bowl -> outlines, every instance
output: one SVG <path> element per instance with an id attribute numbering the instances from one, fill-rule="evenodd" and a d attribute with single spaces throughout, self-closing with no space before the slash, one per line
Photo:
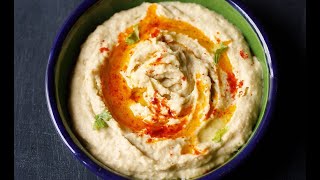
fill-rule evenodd
<path id="1" fill-rule="evenodd" d="M 47 67 L 45 80 L 46 96 L 49 112 L 53 123 L 62 140 L 72 153 L 78 159 L 88 168 L 97 175 L 103 178 L 114 179 L 126 179 L 125 175 L 120 174 L 107 167 L 94 158 L 83 146 L 72 130 L 70 123 L 70 117 L 67 106 L 69 89 L 68 84 L 74 66 L 80 51 L 80 47 L 90 33 L 100 24 L 117 12 L 134 7 L 145 1 L 139 0 L 85 0 L 73 11 L 62 26 L 54 41 L 49 57 Z M 182 0 L 182 2 L 193 2 L 215 11 L 223 16 L 240 29 L 247 41 L 253 53 L 261 62 L 263 69 L 263 94 L 261 107 L 262 107 L 257 123 L 247 143 L 243 145 L 239 151 L 235 154 L 225 163 L 198 178 L 203 179 L 217 179 L 230 172 L 246 158 L 254 148 L 261 138 L 270 120 L 275 102 L 276 88 L 277 81 L 276 74 L 276 66 L 270 45 L 266 36 L 259 23 L 243 4 L 235 0 Z M 147 2 L 159 2 L 162 0 L 153 0 Z"/>

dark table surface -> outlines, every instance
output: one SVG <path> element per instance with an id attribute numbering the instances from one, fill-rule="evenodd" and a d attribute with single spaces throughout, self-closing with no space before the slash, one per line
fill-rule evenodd
<path id="1" fill-rule="evenodd" d="M 14 90 L 14 177 L 19 180 L 36 179 L 50 179 L 54 180 L 75 179 L 99 179 L 79 162 L 72 154 L 63 143 L 55 129 L 50 119 L 46 104 L 44 83 L 45 71 L 50 48 L 56 34 L 64 21 L 73 9 L 82 1 L 80 0 L 14 0 L 14 9 Z M 287 92 L 292 91 L 292 85 L 302 81 L 302 77 L 296 76 L 296 72 L 302 71 L 305 67 L 305 51 L 306 47 L 305 34 L 305 24 L 306 18 L 305 1 L 291 0 L 267 0 L 263 1 L 249 0 L 242 0 L 261 22 L 265 28 L 276 54 L 279 70 L 279 79 L 278 100 L 275 113 L 267 132 L 250 157 L 231 174 L 224 179 L 289 179 L 296 180 L 305 179 L 305 137 L 304 132 L 305 124 L 302 123 L 303 115 L 297 104 L 307 103 L 303 98 L 292 98 Z M 304 91 L 301 87 L 295 85 L 294 90 L 300 93 Z"/>

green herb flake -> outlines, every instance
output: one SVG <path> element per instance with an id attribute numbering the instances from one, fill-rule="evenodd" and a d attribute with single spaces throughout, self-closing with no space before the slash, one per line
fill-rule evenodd
<path id="1" fill-rule="evenodd" d="M 140 40 L 139 35 L 139 29 L 137 24 L 133 26 L 133 31 L 125 40 L 125 42 L 129 45 L 131 45 L 135 43 Z"/>
<path id="2" fill-rule="evenodd" d="M 216 133 L 213 139 L 213 141 L 220 142 L 221 142 L 222 136 L 227 132 L 228 128 L 226 127 L 222 127 L 224 128 L 219 129 Z"/>
<path id="3" fill-rule="evenodd" d="M 214 56 L 214 63 L 217 64 L 218 64 L 221 54 L 227 50 L 228 46 L 227 46 L 222 43 L 221 43 L 214 48 L 215 49 Z"/>
<path id="4" fill-rule="evenodd" d="M 95 121 L 93 127 L 96 130 L 98 130 L 102 128 L 107 127 L 107 125 L 106 121 L 109 121 L 112 117 L 110 113 L 107 111 L 105 110 L 101 113 L 96 115 L 95 117 Z"/>

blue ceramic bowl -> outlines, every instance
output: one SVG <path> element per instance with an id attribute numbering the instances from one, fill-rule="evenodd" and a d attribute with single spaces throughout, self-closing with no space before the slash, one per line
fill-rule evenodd
<path id="1" fill-rule="evenodd" d="M 47 104 L 52 121 L 61 138 L 73 154 L 87 167 L 98 176 L 108 179 L 126 179 L 125 176 L 118 173 L 105 166 L 94 158 L 88 152 L 74 134 L 70 124 L 70 117 L 67 106 L 68 94 L 69 89 L 68 84 L 70 76 L 80 51 L 80 46 L 85 40 L 90 33 L 94 31 L 95 27 L 103 22 L 110 17 L 116 12 L 136 6 L 142 3 L 142 0 L 128 1 L 130 0 L 85 0 L 75 9 L 64 23 L 55 39 L 49 56 L 45 81 Z M 218 179 L 229 172 L 242 162 L 250 153 L 259 141 L 264 133 L 271 118 L 273 107 L 275 103 L 276 89 L 276 67 L 274 57 L 272 53 L 270 45 L 266 36 L 260 25 L 254 17 L 244 5 L 235 0 L 181 0 L 184 2 L 194 2 L 202 5 L 221 14 L 227 19 L 241 30 L 249 45 L 252 51 L 258 58 L 263 66 L 264 84 L 262 108 L 258 121 L 249 140 L 230 160 L 199 178 L 202 179 Z M 151 2 L 160 2 L 152 0 Z"/>

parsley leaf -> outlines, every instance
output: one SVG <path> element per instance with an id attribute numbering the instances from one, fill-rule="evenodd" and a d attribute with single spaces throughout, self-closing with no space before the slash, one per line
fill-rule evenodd
<path id="1" fill-rule="evenodd" d="M 223 135 L 227 132 L 228 128 L 226 127 L 222 127 L 224 128 L 219 129 L 216 133 L 213 139 L 213 141 L 220 142 L 221 142 L 221 139 Z"/>
<path id="2" fill-rule="evenodd" d="M 137 24 L 133 26 L 133 31 L 125 40 L 125 42 L 129 45 L 133 44 L 140 40 L 139 35 L 139 31 L 138 26 Z"/>
<path id="3" fill-rule="evenodd" d="M 93 127 L 96 130 L 100 130 L 98 129 L 103 128 L 107 126 L 107 123 L 104 121 L 107 121 L 111 119 L 112 117 L 110 113 L 107 111 L 105 110 L 101 113 L 96 115 L 95 117 L 95 121 Z"/>
<path id="4" fill-rule="evenodd" d="M 216 65 L 219 61 L 220 57 L 223 52 L 227 50 L 228 46 L 227 46 L 222 43 L 221 43 L 214 48 L 215 49 L 214 58 L 214 62 Z"/>

